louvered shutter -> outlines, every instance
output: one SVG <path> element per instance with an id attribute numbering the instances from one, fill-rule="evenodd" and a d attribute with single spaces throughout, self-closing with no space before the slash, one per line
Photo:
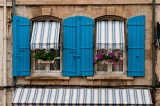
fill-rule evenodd
<path id="1" fill-rule="evenodd" d="M 64 18 L 63 27 L 63 76 L 93 76 L 93 19 L 87 17 L 81 16 L 74 16 L 76 17 L 72 17 L 65 19 Z"/>
<path id="2" fill-rule="evenodd" d="M 13 19 L 13 76 L 30 76 L 30 20 L 26 18 L 18 16 L 14 16 Z"/>
<path id="3" fill-rule="evenodd" d="M 128 76 L 138 76 L 136 77 L 140 76 L 144 76 L 144 72 L 145 64 L 144 66 L 145 60 L 145 16 L 143 15 L 141 16 L 139 16 L 133 17 L 129 19 L 128 20 L 128 68 L 127 72 Z"/>

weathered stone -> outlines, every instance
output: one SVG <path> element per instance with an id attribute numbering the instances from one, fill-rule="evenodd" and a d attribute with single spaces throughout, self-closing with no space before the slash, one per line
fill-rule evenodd
<path id="1" fill-rule="evenodd" d="M 106 14 L 109 15 L 115 15 L 115 12 L 116 8 L 114 7 L 107 7 L 106 10 Z"/>
<path id="2" fill-rule="evenodd" d="M 51 15 L 51 8 L 42 8 L 42 15 Z"/>

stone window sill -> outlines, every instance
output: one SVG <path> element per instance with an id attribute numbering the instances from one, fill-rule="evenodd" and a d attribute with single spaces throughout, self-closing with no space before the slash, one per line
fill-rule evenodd
<path id="1" fill-rule="evenodd" d="M 70 80 L 70 77 L 56 76 L 33 76 L 29 77 L 25 77 L 25 80 Z"/>
<path id="2" fill-rule="evenodd" d="M 94 76 L 92 77 L 87 77 L 87 80 L 133 80 L 134 78 L 133 77 L 121 76 Z"/>

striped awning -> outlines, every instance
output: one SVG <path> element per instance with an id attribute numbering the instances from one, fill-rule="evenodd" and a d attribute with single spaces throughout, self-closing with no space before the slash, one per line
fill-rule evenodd
<path id="1" fill-rule="evenodd" d="M 97 50 L 104 49 L 109 50 L 107 49 L 111 49 L 113 50 L 118 49 L 123 50 L 124 48 L 125 39 L 124 38 L 124 22 L 122 21 L 97 21 L 96 39 L 96 44 Z"/>
<path id="2" fill-rule="evenodd" d="M 149 89 L 103 89 L 95 89 L 97 88 L 92 89 L 88 88 L 84 89 L 80 88 L 82 89 L 50 89 L 42 88 L 44 89 L 36 88 L 17 88 L 14 95 L 12 102 L 13 105 L 22 105 L 22 106 L 27 104 L 32 105 L 47 105 L 47 104 L 51 105 L 60 104 L 60 105 L 65 104 L 77 104 L 82 105 L 86 104 L 90 105 L 91 104 L 95 105 L 100 104 L 113 104 L 134 105 L 144 105 L 142 104 L 148 105 L 152 104 L 151 98 L 150 91 Z"/>
<path id="3" fill-rule="evenodd" d="M 58 49 L 59 37 L 60 26 L 60 22 L 34 22 L 32 34 L 31 45 L 31 50 L 40 49 L 56 49 L 56 50 Z"/>

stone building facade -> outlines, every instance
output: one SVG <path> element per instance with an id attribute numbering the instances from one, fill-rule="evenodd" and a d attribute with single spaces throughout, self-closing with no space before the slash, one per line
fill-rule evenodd
<path id="1" fill-rule="evenodd" d="M 30 84 L 41 85 L 71 85 L 94 86 L 118 86 L 129 85 L 127 86 L 141 85 L 152 86 L 152 0 L 111 0 L 113 1 L 107 0 L 79 0 L 47 0 L 43 1 L 35 0 L 16 0 L 15 13 L 16 16 L 21 16 L 30 19 L 32 19 L 36 17 L 45 15 L 49 15 L 63 19 L 77 15 L 89 17 L 93 19 L 102 16 L 107 15 L 111 15 L 120 16 L 128 19 L 132 17 L 141 15 L 145 15 L 146 20 L 145 21 L 145 77 L 129 77 L 125 74 L 121 76 L 110 76 L 108 75 L 104 76 L 82 77 L 74 77 L 52 76 L 41 76 L 19 77 L 15 77 L 15 85 L 26 85 Z M 13 58 L 13 45 L 12 22 L 12 0 L 7 0 L 7 86 L 12 86 L 12 74 L 13 68 L 12 64 Z M 3 70 L 4 58 L 3 60 L 4 54 L 4 44 L 3 27 L 4 23 L 3 10 L 3 5 L 4 5 L 2 0 L 0 0 L 0 57 L 0 86 L 3 86 L 3 82 L 4 78 L 3 74 L 4 68 Z M 157 80 L 157 85 L 159 84 L 158 81 L 160 76 L 159 72 L 160 56 L 159 50 L 157 50 L 156 66 Z M 10 88 L 7 88 L 7 106 L 11 106 L 11 102 L 14 92 L 14 90 Z M 160 1 L 156 0 L 156 7 L 155 12 L 156 22 L 160 22 Z M 156 106 L 160 106 L 160 89 L 157 87 L 156 94 Z M 3 104 L 3 89 L 0 89 L 0 106 L 4 105 Z"/>

